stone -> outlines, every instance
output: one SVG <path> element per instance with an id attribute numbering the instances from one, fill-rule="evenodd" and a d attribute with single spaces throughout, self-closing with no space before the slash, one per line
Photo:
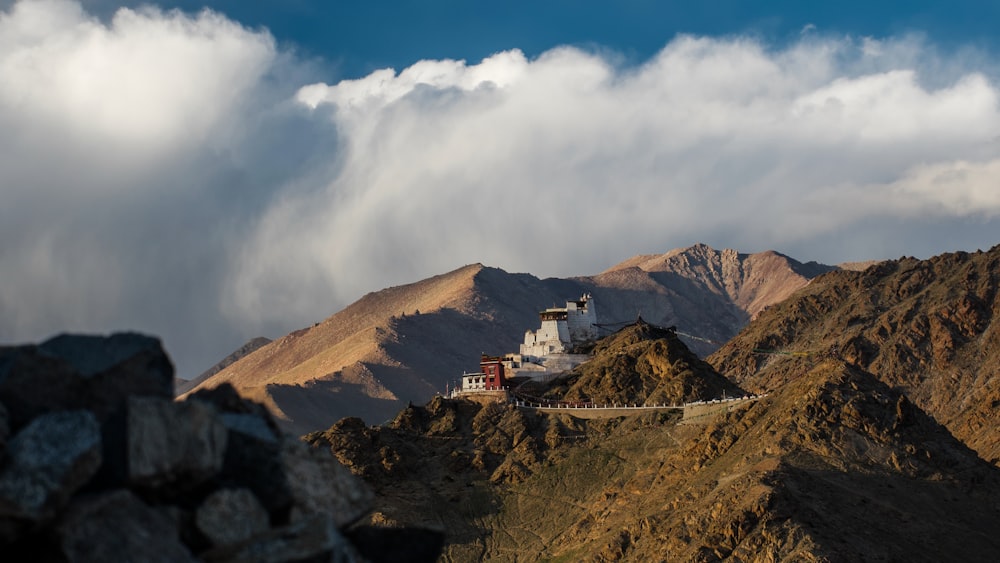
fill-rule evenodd
<path id="1" fill-rule="evenodd" d="M 209 495 L 198 508 L 195 514 L 195 523 L 199 531 L 215 546 L 224 546 L 238 543 L 266 531 L 269 526 L 269 514 L 260 502 L 249 489 L 240 488 L 238 489 L 220 489 Z"/>
<path id="2" fill-rule="evenodd" d="M 186 398 L 187 402 L 203 402 L 213 405 L 220 413 L 219 417 L 227 431 L 227 444 L 223 472 L 218 478 L 223 486 L 249 488 L 263 504 L 275 522 L 285 523 L 293 500 L 287 486 L 280 454 L 283 436 L 267 409 L 259 404 L 241 397 L 229 383 L 214 388 L 200 390 Z"/>
<path id="3" fill-rule="evenodd" d="M 264 420 L 268 425 L 277 430 L 277 426 L 266 407 L 258 403 L 242 397 L 230 383 L 226 382 L 212 388 L 200 389 L 188 396 L 186 400 L 204 401 L 213 404 L 220 412 L 239 414 L 250 414 L 257 415 Z"/>
<path id="4" fill-rule="evenodd" d="M 195 486 L 219 473 L 223 467 L 227 441 L 227 431 L 211 405 L 199 402 L 178 402 L 152 397 L 133 397 L 128 400 L 125 443 L 127 470 L 127 482 L 134 486 L 150 488 L 165 485 Z"/>
<path id="5" fill-rule="evenodd" d="M 135 395 L 173 398 L 173 367 L 158 339 L 134 333 L 118 333 L 110 336 L 76 335 L 65 334 L 54 337 L 39 345 L 16 346 L 0 349 L 0 402 L 5 403 L 10 411 L 11 428 L 20 428 L 38 415 L 61 410 L 88 409 L 101 421 L 123 408 L 127 397 Z"/>
<path id="6" fill-rule="evenodd" d="M 280 436 L 273 428 L 269 426 L 265 419 L 257 415 L 251 414 L 238 414 L 225 412 L 220 415 L 220 419 L 222 423 L 230 433 L 237 433 L 248 437 L 260 442 L 278 444 Z"/>
<path id="7" fill-rule="evenodd" d="M 348 563 L 364 561 L 339 531 L 328 514 L 319 514 L 283 527 L 272 529 L 241 544 L 214 549 L 200 554 L 204 561 L 216 563 L 275 563 L 291 561 L 326 561 L 340 563 Z"/>
<path id="8" fill-rule="evenodd" d="M 115 333 L 108 337 L 93 335 L 59 334 L 37 346 L 39 350 L 51 356 L 62 359 L 71 365 L 83 376 L 88 378 L 101 373 L 145 353 L 162 354 L 161 342 L 156 338 L 136 333 Z M 167 381 L 172 384 L 172 373 L 171 378 Z"/>
<path id="9" fill-rule="evenodd" d="M 303 442 L 289 441 L 284 444 L 281 453 L 281 457 L 287 482 L 296 510 L 292 513 L 307 517 L 314 514 L 329 514 L 337 526 L 342 528 L 356 521 L 369 512 L 373 506 L 374 494 L 369 487 L 334 458 L 328 450 L 310 447 Z"/>
<path id="10" fill-rule="evenodd" d="M 68 562 L 131 561 L 150 563 L 179 563 L 194 562 L 195 558 L 180 540 L 176 522 L 164 511 L 157 510 L 147 505 L 129 491 L 120 489 L 75 500 L 62 516 L 56 526 L 56 537 L 63 556 Z"/>
<path id="11" fill-rule="evenodd" d="M 64 506 L 72 494 L 89 480 L 97 471 L 101 463 L 101 441 L 100 428 L 95 417 L 89 411 L 64 411 L 39 416 L 14 436 L 8 447 L 8 461 L 0 473 L 0 518 L 7 517 L 37 522 L 48 518 Z"/>
<path id="12" fill-rule="evenodd" d="M 54 411 L 84 408 L 85 390 L 76 372 L 69 363 L 41 352 L 35 345 L 6 348 L 0 354 L 0 400 L 7 408 L 9 417 L 8 422 L 11 430 L 15 431 L 26 425 L 37 416 Z"/>
<path id="13" fill-rule="evenodd" d="M 281 459 L 282 439 L 261 417 L 251 414 L 223 413 L 220 418 L 228 433 L 226 450 L 223 470 L 219 478 L 225 486 L 249 488 L 263 504 L 276 522 L 284 522 L 293 501 L 287 482 Z"/>
<path id="14" fill-rule="evenodd" d="M 70 363 L 78 373 L 85 391 L 86 406 L 102 420 L 111 414 L 122 409 L 129 396 L 152 396 L 172 400 L 174 368 L 157 338 L 135 333 L 117 333 L 107 337 L 87 335 L 59 335 L 39 345 L 39 350 Z"/>

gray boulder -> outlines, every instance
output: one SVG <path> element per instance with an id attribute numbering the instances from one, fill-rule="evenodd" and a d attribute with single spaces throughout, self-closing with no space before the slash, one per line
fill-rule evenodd
<path id="1" fill-rule="evenodd" d="M 54 411 L 84 408 L 86 403 L 86 390 L 77 373 L 69 363 L 43 353 L 35 346 L 21 346 L 4 349 L 0 354 L 0 401 L 7 407 L 9 417 L 8 422 L 11 430 L 16 430 L 24 426 L 37 416 Z"/>
<path id="2" fill-rule="evenodd" d="M 269 514 L 251 491 L 244 488 L 239 489 L 220 489 L 209 495 L 198 508 L 195 514 L 195 523 L 199 531 L 215 546 L 225 546 L 242 542 L 269 529 Z"/>
<path id="3" fill-rule="evenodd" d="M 74 335 L 59 335 L 37 346 L 31 345 L 0 349 L 0 399 L 10 410 L 11 427 L 19 428 L 38 415 L 54 411 L 87 408 L 103 421 L 110 415 L 121 410 L 128 396 L 151 396 L 173 398 L 173 366 L 158 339 L 134 333 L 117 333 L 110 336 Z"/>
<path id="4" fill-rule="evenodd" d="M 50 517 L 65 505 L 71 495 L 96 473 L 101 463 L 101 442 L 100 429 L 95 417 L 87 411 L 65 411 L 39 416 L 14 436 L 7 448 L 8 461 L 0 472 L 0 518 L 10 518 L 33 522 L 38 522 Z"/>
<path id="5" fill-rule="evenodd" d="M 65 512 L 57 523 L 55 533 L 62 556 L 71 563 L 125 561 L 149 563 L 183 563 L 196 561 L 191 553 L 180 541 L 175 519 L 170 517 L 166 512 L 149 507 L 128 490 L 117 490 L 77 499 Z"/>
<path id="6" fill-rule="evenodd" d="M 310 517 L 316 514 L 328 514 L 337 527 L 344 527 L 355 522 L 371 511 L 375 495 L 368 486 L 346 468 L 325 449 L 312 448 L 300 441 L 288 441 L 282 446 L 281 457 L 286 479 L 295 507 L 292 513 L 293 519 Z"/>
<path id="7" fill-rule="evenodd" d="M 147 397 L 133 397 L 128 400 L 126 428 L 127 481 L 130 485 L 145 488 L 172 485 L 192 487 L 216 475 L 223 467 L 227 438 L 227 431 L 213 406 L 200 402 L 176 402 L 166 399 Z"/>
<path id="8" fill-rule="evenodd" d="M 228 432 L 224 467 L 220 478 L 222 482 L 230 486 L 250 488 L 276 521 L 285 520 L 293 499 L 288 487 L 281 456 L 283 438 L 267 424 L 263 418 L 250 414 L 224 413 L 221 418 Z"/>

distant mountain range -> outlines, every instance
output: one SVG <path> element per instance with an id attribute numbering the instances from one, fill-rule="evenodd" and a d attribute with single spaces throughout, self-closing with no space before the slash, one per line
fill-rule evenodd
<path id="1" fill-rule="evenodd" d="M 805 286 L 814 277 L 837 267 L 798 261 L 775 252 L 748 254 L 697 245 L 659 255 L 638 255 L 594 276 L 543 279 L 475 264 L 428 279 L 371 293 L 321 322 L 264 344 L 183 390 L 188 391 L 230 382 L 244 395 L 266 404 L 292 431 L 300 433 L 325 428 L 343 416 L 359 416 L 373 424 L 390 419 L 407 403 L 423 403 L 456 381 L 463 371 L 476 370 L 481 353 L 498 354 L 517 351 L 525 332 L 539 327 L 538 311 L 591 293 L 600 323 L 611 329 L 640 316 L 654 324 L 677 327 L 691 348 L 704 356 L 735 335 L 751 318 Z"/>

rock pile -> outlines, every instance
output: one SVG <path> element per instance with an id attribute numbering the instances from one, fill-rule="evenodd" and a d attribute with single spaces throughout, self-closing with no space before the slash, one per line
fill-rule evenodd
<path id="1" fill-rule="evenodd" d="M 424 530 L 377 528 L 353 525 L 372 509 L 373 493 L 328 453 L 282 434 L 263 406 L 241 399 L 228 385 L 195 394 L 183 402 L 173 402 L 173 367 L 157 339 L 130 332 L 108 337 L 61 335 L 38 345 L 0 347 L 0 547 L 6 560 L 59 561 L 358 561 L 387 559 L 434 560 L 440 551 L 442 535 Z"/>

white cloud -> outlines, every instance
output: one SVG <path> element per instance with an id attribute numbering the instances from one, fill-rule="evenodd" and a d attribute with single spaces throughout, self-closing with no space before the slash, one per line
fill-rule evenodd
<path id="1" fill-rule="evenodd" d="M 899 63 L 938 57 L 929 46 L 911 37 L 894 40 L 811 39 L 778 51 L 752 40 L 680 37 L 639 68 L 618 68 L 602 57 L 566 47 L 529 61 L 518 51 L 500 53 L 474 65 L 453 61 L 423 61 L 399 73 L 385 69 L 360 79 L 302 87 L 297 98 L 310 108 L 330 107 L 329 117 L 344 137 L 343 169 L 324 188 L 289 200 L 268 215 L 250 248 L 267 247 L 252 256 L 280 254 L 285 266 L 318 284 L 341 288 L 340 300 L 372 287 L 412 279 L 477 259 L 547 275 L 592 272 L 634 252 L 663 250 L 686 241 L 705 240 L 748 249 L 802 247 L 877 217 L 914 217 L 914 190 L 921 192 L 920 215 L 962 220 L 972 214 L 993 214 L 990 185 L 954 182 L 973 192 L 922 180 L 931 162 L 936 175 L 955 166 L 986 170 L 999 154 L 994 140 L 1000 128 L 996 86 L 973 68 L 938 89 L 922 84 L 919 67 Z M 236 271 L 241 292 L 261 305 L 285 275 L 256 261 Z M 281 306 L 307 310 L 309 291 L 281 302 Z M 348 264 L 354 279 L 341 274 Z"/>
<path id="2" fill-rule="evenodd" d="M 0 273 L 0 341 L 37 340 L 59 330 L 104 331 L 131 328 L 163 334 L 186 374 L 218 354 L 218 342 L 209 342 L 213 334 L 225 334 L 223 341 L 236 342 L 240 331 L 221 318 L 217 304 L 225 257 L 249 226 L 245 216 L 257 213 L 275 186 L 262 187 L 257 179 L 286 164 L 291 157 L 268 151 L 270 160 L 251 158 L 263 143 L 252 136 L 282 110 L 276 100 L 287 99 L 294 91 L 278 93 L 269 81 L 284 60 L 267 33 L 250 31 L 210 11 L 190 15 L 147 8 L 118 10 L 106 23 L 90 16 L 74 1 L 46 0 L 18 2 L 0 14 L 0 198 Z M 288 115 L 280 123 L 295 123 Z M 306 113 L 285 109 L 289 115 Z"/>
<path id="3" fill-rule="evenodd" d="M 945 56 L 919 37 L 851 39 L 804 32 L 800 42 L 780 48 L 747 38 L 677 37 L 652 59 L 626 68 L 608 56 L 562 47 L 530 59 L 514 48 L 475 63 L 453 60 L 427 61 L 328 84 L 290 53 L 281 52 L 267 33 L 245 28 L 215 13 L 185 14 L 141 7 L 98 20 L 72 1 L 18 2 L 0 16 L 0 153 L 0 340 L 35 340 L 59 329 L 92 330 L 134 328 L 162 334 L 185 374 L 191 376 L 251 335 L 275 336 L 330 314 L 365 292 L 422 278 L 474 261 L 541 275 L 591 274 L 635 253 L 657 252 L 698 241 L 750 251 L 776 248 L 804 260 L 838 261 L 991 246 L 997 230 L 1000 193 L 991 180 L 1000 172 L 1000 116 L 994 54 L 968 51 Z"/>
<path id="4" fill-rule="evenodd" d="M 218 127 L 218 122 L 261 77 L 275 57 L 274 42 L 270 36 L 249 31 L 213 12 L 205 11 L 193 17 L 174 12 L 167 14 L 151 8 L 119 10 L 107 26 L 83 13 L 79 5 L 63 0 L 18 3 L 0 23 L 0 72 L 5 78 L 0 84 L 0 98 L 5 107 L 18 108 L 22 119 L 45 124 L 121 148 L 162 150 L 168 145 L 200 143 Z"/>

